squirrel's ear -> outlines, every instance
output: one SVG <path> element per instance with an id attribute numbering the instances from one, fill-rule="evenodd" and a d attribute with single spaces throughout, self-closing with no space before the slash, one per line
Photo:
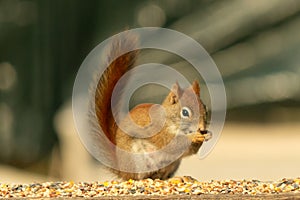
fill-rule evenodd
<path id="1" fill-rule="evenodd" d="M 177 81 L 172 87 L 170 94 L 170 98 L 169 100 L 171 104 L 174 104 L 178 102 L 179 101 L 179 97 L 181 92 L 181 89 Z"/>
<path id="2" fill-rule="evenodd" d="M 199 84 L 197 80 L 195 80 L 192 85 L 192 88 L 197 95 L 200 95 L 200 88 Z"/>

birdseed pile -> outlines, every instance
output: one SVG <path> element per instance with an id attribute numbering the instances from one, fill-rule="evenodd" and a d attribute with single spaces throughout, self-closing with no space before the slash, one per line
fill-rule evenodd
<path id="1" fill-rule="evenodd" d="M 10 184 L 0 183 L 0 198 L 20 198 L 25 197 L 29 198 L 66 197 L 82 197 L 89 198 L 94 197 L 131 195 L 135 196 L 140 195 L 188 195 L 223 194 L 241 194 L 254 195 L 265 194 L 300 193 L 300 177 L 295 179 L 284 179 L 274 182 L 264 182 L 257 180 L 228 180 L 218 181 L 200 182 L 190 177 L 178 177 L 163 181 L 164 180 L 156 180 L 148 179 L 136 181 L 134 180 L 130 180 L 122 182 L 115 181 L 97 182 L 80 182 L 76 183 L 72 182 L 50 182 L 26 184 Z"/>

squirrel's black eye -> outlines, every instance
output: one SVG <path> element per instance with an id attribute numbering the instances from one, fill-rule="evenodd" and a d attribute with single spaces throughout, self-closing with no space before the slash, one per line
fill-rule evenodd
<path id="1" fill-rule="evenodd" d="M 183 107 L 181 111 L 181 117 L 183 118 L 187 118 L 191 117 L 191 112 L 189 108 L 185 107 Z"/>

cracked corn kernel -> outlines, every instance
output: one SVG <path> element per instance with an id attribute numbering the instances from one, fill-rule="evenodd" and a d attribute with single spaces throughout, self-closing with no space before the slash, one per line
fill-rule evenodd
<path id="1" fill-rule="evenodd" d="M 103 184 L 106 188 L 109 184 L 106 180 Z"/>

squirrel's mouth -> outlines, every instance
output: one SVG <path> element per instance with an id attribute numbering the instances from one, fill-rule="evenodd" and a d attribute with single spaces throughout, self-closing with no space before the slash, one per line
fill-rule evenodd
<path id="1" fill-rule="evenodd" d="M 200 133 L 205 136 L 205 141 L 207 141 L 212 138 L 212 134 L 213 134 L 211 131 L 207 130 L 200 130 Z"/>
<path id="2" fill-rule="evenodd" d="M 210 132 L 211 131 L 205 130 L 200 130 L 199 132 L 203 135 L 204 135 Z"/>

